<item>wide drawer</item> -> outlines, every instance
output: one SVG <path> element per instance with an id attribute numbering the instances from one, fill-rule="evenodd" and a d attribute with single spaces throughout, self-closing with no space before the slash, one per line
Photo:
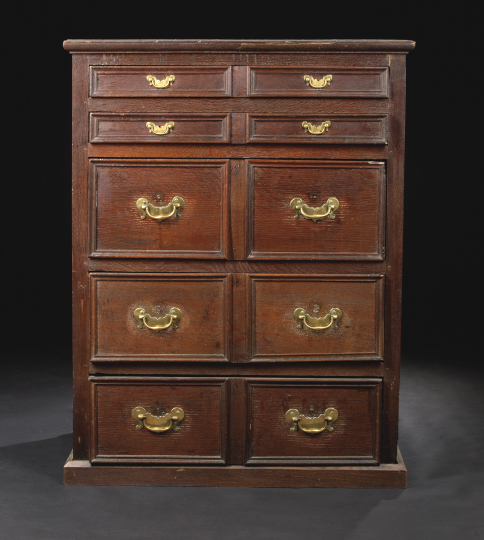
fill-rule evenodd
<path id="1" fill-rule="evenodd" d="M 328 66 L 315 68 L 311 67 L 255 67 L 249 67 L 248 81 L 248 95 L 256 97 L 279 97 L 290 96 L 317 98 L 333 97 L 364 98 L 388 98 L 388 68 L 366 68 L 358 67 L 345 68 Z"/>
<path id="2" fill-rule="evenodd" d="M 347 144 L 387 144 L 387 126 L 386 115 L 339 115 L 327 114 L 323 116 L 310 114 L 302 116 L 296 115 L 260 115 L 248 114 L 247 142 L 254 143 Z"/>
<path id="3" fill-rule="evenodd" d="M 254 259 L 323 259 L 380 260 L 384 259 L 385 225 L 385 164 L 380 162 L 348 161 L 283 161 L 249 160 L 248 173 L 250 198 L 248 207 L 249 239 L 248 257 Z"/>
<path id="4" fill-rule="evenodd" d="M 231 303 L 231 276 L 224 274 L 116 274 L 100 273 L 91 275 L 92 323 L 92 361 L 158 361 L 162 360 L 177 361 L 228 361 L 230 349 Z"/>
<path id="5" fill-rule="evenodd" d="M 149 113 L 127 114 L 103 113 L 90 113 L 90 143 L 151 143 L 158 144 L 163 143 L 167 144 L 178 143 L 230 143 L 230 114 L 217 114 Z"/>
<path id="6" fill-rule="evenodd" d="M 381 361 L 383 357 L 383 318 L 384 276 L 378 275 L 261 275 L 252 274 L 247 276 L 248 298 L 248 361 L 310 361 L 371 360 Z"/>
<path id="7" fill-rule="evenodd" d="M 153 462 L 199 464 L 224 464 L 227 444 L 227 403 L 226 380 L 219 378 L 190 379 L 145 377 L 141 378 L 113 377 L 91 377 L 92 412 L 92 436 L 91 461 L 95 463 L 123 462 L 130 463 L 149 463 Z"/>
<path id="8" fill-rule="evenodd" d="M 248 417 L 247 464 L 318 464 L 331 463 L 378 464 L 380 460 L 381 379 L 278 379 L 269 381 L 261 379 L 248 379 Z"/>
<path id="9" fill-rule="evenodd" d="M 231 95 L 231 68 L 212 66 L 208 67 L 158 66 L 90 66 L 90 97 L 152 97 L 156 98 L 177 97 L 225 97 Z"/>
<path id="10" fill-rule="evenodd" d="M 91 229 L 91 257 L 155 257 L 226 258 L 229 204 L 228 197 L 228 160 L 92 160 L 91 165 L 92 214 Z"/>

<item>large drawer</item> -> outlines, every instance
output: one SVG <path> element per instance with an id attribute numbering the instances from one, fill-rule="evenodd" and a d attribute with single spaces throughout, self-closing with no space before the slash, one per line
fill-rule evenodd
<path id="1" fill-rule="evenodd" d="M 248 257 L 255 259 L 344 259 L 382 260 L 384 256 L 385 228 L 385 165 L 381 162 L 355 161 L 323 161 L 249 160 L 248 165 L 249 200 L 248 204 L 249 242 Z"/>
<path id="2" fill-rule="evenodd" d="M 383 325 L 384 275 L 272 275 L 252 274 L 247 276 L 248 319 L 247 340 L 248 361 L 259 362 L 332 361 L 350 360 L 355 361 L 381 361 L 383 357 Z"/>
<path id="3" fill-rule="evenodd" d="M 231 276 L 224 274 L 116 274 L 100 273 L 90 275 L 91 283 L 92 313 L 92 361 L 158 361 L 162 360 L 179 361 L 228 361 L 230 357 L 231 297 Z"/>
<path id="4" fill-rule="evenodd" d="M 266 67 L 254 66 L 248 68 L 248 95 L 255 97 L 295 97 L 324 98 L 328 97 L 335 98 L 388 98 L 388 68 L 340 67 Z"/>
<path id="5" fill-rule="evenodd" d="M 231 67 L 203 66 L 90 66 L 90 97 L 151 97 L 156 98 L 179 97 L 225 97 L 231 95 Z"/>
<path id="6" fill-rule="evenodd" d="M 226 258 L 228 222 L 228 160 L 99 160 L 91 162 L 92 213 L 91 232 L 91 257 L 127 257 Z"/>
<path id="7" fill-rule="evenodd" d="M 130 463 L 149 463 L 224 464 L 226 459 L 227 437 L 227 403 L 226 380 L 221 378 L 188 379 L 152 377 L 135 378 L 121 377 L 91 377 L 92 417 L 92 434 L 91 461 L 95 463 L 125 462 Z"/>
<path id="8" fill-rule="evenodd" d="M 278 379 L 269 381 L 262 379 L 248 379 L 248 411 L 247 464 L 318 464 L 331 463 L 378 464 L 380 460 L 380 433 L 382 384 L 380 379 Z"/>

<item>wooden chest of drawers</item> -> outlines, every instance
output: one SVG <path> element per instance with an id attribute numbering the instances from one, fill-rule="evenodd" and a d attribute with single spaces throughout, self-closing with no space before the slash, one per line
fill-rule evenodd
<path id="1" fill-rule="evenodd" d="M 73 54 L 73 207 L 74 431 L 73 452 L 64 469 L 66 484 L 336 487 L 406 487 L 406 470 L 397 448 L 402 264 L 405 56 L 415 45 L 410 41 L 186 41 L 154 40 L 98 41 L 73 40 L 63 43 Z"/>

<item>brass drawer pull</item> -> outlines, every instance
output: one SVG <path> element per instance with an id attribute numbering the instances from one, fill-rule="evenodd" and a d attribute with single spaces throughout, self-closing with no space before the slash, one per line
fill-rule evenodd
<path id="1" fill-rule="evenodd" d="M 182 408 L 176 407 L 171 410 L 171 412 L 157 416 L 147 412 L 145 408 L 139 406 L 132 409 L 132 417 L 139 422 L 135 429 L 139 429 L 147 428 L 150 431 L 159 433 L 167 431 L 171 429 L 176 432 L 181 429 L 177 426 L 184 418 L 185 414 Z"/>
<path id="2" fill-rule="evenodd" d="M 157 126 L 153 123 L 151 122 L 147 122 L 146 125 L 150 133 L 154 133 L 158 135 L 163 135 L 168 134 L 174 129 L 175 123 L 176 122 L 171 121 L 169 122 L 168 122 L 162 126 Z"/>
<path id="3" fill-rule="evenodd" d="M 321 89 L 325 87 L 330 85 L 330 83 L 333 78 L 334 77 L 330 74 L 323 77 L 323 78 L 319 80 L 314 78 L 313 77 L 308 75 L 304 75 L 304 80 L 308 86 L 310 86 L 316 89 Z"/>
<path id="4" fill-rule="evenodd" d="M 298 412 L 298 409 L 289 409 L 285 414 L 286 421 L 292 426 L 289 431 L 294 432 L 299 428 L 303 431 L 309 434 L 317 434 L 326 430 L 332 433 L 333 429 L 332 424 L 338 420 L 339 412 L 334 408 L 330 407 L 325 410 L 324 413 L 316 417 L 308 417 Z"/>
<path id="5" fill-rule="evenodd" d="M 135 309 L 133 316 L 137 324 L 137 329 L 142 329 L 144 324 L 149 329 L 155 331 L 167 330 L 171 325 L 175 330 L 178 326 L 178 321 L 182 318 L 182 313 L 180 309 L 174 307 L 169 310 L 169 313 L 162 317 L 153 317 L 146 313 L 145 308 L 139 308 Z"/>
<path id="6" fill-rule="evenodd" d="M 297 323 L 297 327 L 301 329 L 303 328 L 303 324 L 308 328 L 314 330 L 324 330 L 330 327 L 337 329 L 338 327 L 337 322 L 343 317 L 343 312 L 338 308 L 331 308 L 328 314 L 319 318 L 310 316 L 304 308 L 296 308 L 293 314 L 293 316 Z"/>
<path id="7" fill-rule="evenodd" d="M 157 79 L 155 76 L 149 75 L 145 78 L 148 80 L 150 86 L 154 86 L 156 88 L 163 89 L 168 87 L 172 85 L 175 79 L 175 75 L 169 75 L 165 78 L 161 80 Z"/>
<path id="8" fill-rule="evenodd" d="M 319 135 L 329 131 L 329 127 L 331 126 L 331 122 L 329 121 L 324 121 L 321 125 L 317 126 L 315 126 L 308 122 L 304 121 L 303 123 L 302 121 L 302 126 L 306 132 L 308 132 L 314 135 Z"/>
<path id="9" fill-rule="evenodd" d="M 175 196 L 168 205 L 159 207 L 152 204 L 145 198 L 137 199 L 136 206 L 141 213 L 141 219 L 146 219 L 146 215 L 155 220 L 165 220 L 175 215 L 175 217 L 180 218 L 181 212 L 185 205 L 185 200 L 179 196 Z"/>
<path id="10" fill-rule="evenodd" d="M 326 219 L 328 217 L 331 219 L 336 219 L 334 214 L 338 209 L 340 204 L 338 199 L 334 197 L 330 197 L 325 204 L 319 207 L 311 207 L 304 203 L 302 199 L 298 197 L 295 198 L 290 201 L 290 206 L 295 212 L 295 219 L 299 219 L 300 215 L 309 220 L 313 220 L 313 222 Z"/>

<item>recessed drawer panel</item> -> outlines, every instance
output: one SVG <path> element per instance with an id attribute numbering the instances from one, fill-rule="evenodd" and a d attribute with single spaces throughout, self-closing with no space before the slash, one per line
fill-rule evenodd
<path id="1" fill-rule="evenodd" d="M 177 143 L 230 143 L 230 114 L 182 114 L 178 113 L 154 114 L 125 114 L 103 113 L 92 113 L 90 117 L 90 143 L 164 143 L 168 144 Z"/>
<path id="2" fill-rule="evenodd" d="M 293 143 L 316 144 L 386 144 L 387 138 L 386 116 L 376 115 L 349 115 L 345 116 L 328 114 L 323 116 L 308 114 L 304 116 L 282 115 L 248 115 L 248 133 L 247 142 L 262 143 Z"/>
<path id="3" fill-rule="evenodd" d="M 216 379 L 146 378 L 102 377 L 91 379 L 93 422 L 91 461 L 104 463 L 115 462 L 138 463 L 162 462 L 169 463 L 208 463 L 225 464 L 227 423 L 226 414 L 226 379 Z"/>
<path id="4" fill-rule="evenodd" d="M 90 74 L 90 97 L 151 97 L 155 98 L 178 97 L 223 97 L 231 95 L 231 68 L 223 67 L 141 66 L 127 67 L 123 66 L 92 66 Z"/>
<path id="5" fill-rule="evenodd" d="M 225 361 L 229 361 L 231 316 L 230 287 L 231 275 L 217 274 L 91 274 L 92 300 L 92 361 Z"/>
<path id="6" fill-rule="evenodd" d="M 253 361 L 327 361 L 350 360 L 381 360 L 383 356 L 383 300 L 384 276 L 350 275 L 248 275 L 249 285 L 249 359 Z"/>
<path id="7" fill-rule="evenodd" d="M 268 382 L 260 379 L 248 379 L 249 427 L 247 464 L 305 464 L 343 463 L 379 464 L 380 458 L 381 379 L 279 379 Z"/>
<path id="8" fill-rule="evenodd" d="M 285 259 L 380 260 L 384 259 L 385 207 L 385 166 L 382 162 L 332 161 L 274 161 L 252 160 L 248 162 L 249 190 L 249 259 Z"/>
<path id="9" fill-rule="evenodd" d="M 291 96 L 317 98 L 334 97 L 363 98 L 388 98 L 388 68 L 348 68 L 322 67 L 318 68 L 306 67 L 301 68 L 293 67 L 249 67 L 249 96 L 262 97 Z"/>
<path id="10" fill-rule="evenodd" d="M 91 236 L 91 257 L 156 257 L 225 258 L 227 249 L 228 212 L 228 160 L 105 160 L 91 162 L 92 209 Z"/>

